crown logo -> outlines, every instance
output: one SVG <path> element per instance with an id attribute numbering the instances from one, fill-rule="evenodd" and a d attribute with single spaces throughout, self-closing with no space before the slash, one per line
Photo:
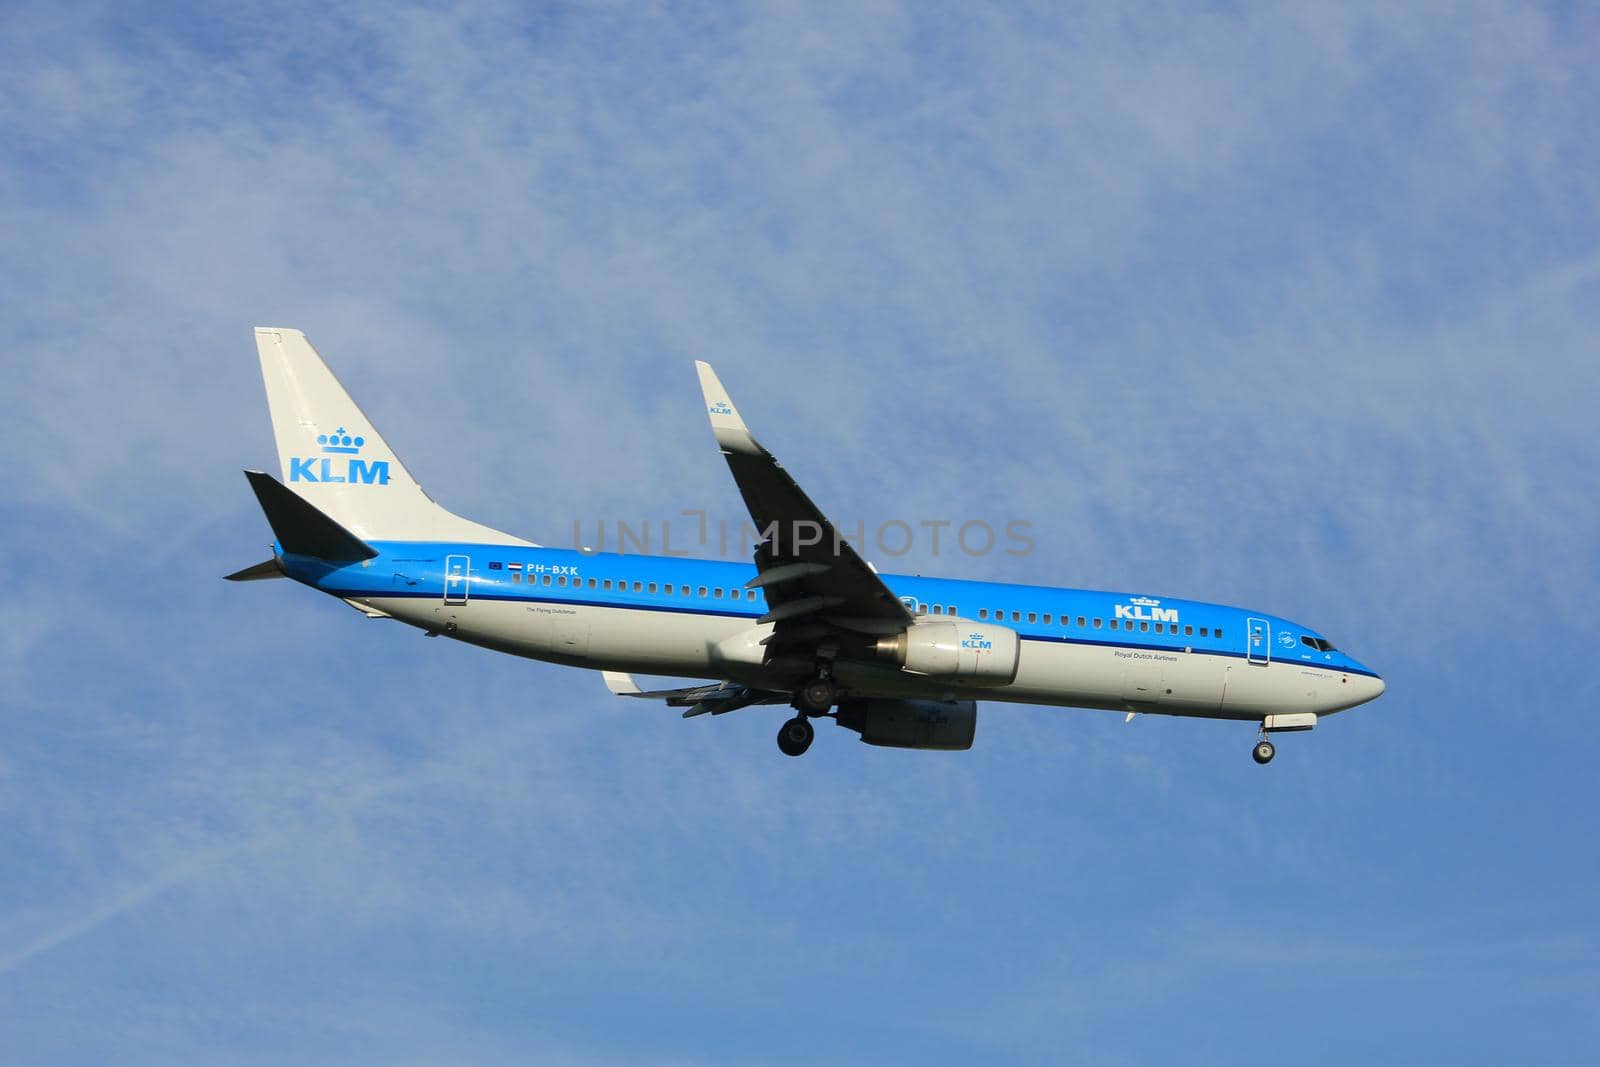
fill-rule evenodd
<path id="1" fill-rule="evenodd" d="M 1132 604 L 1139 606 L 1156 606 L 1160 604 L 1160 600 L 1147 597 L 1140 596 L 1130 598 Z"/>
<path id="2" fill-rule="evenodd" d="M 364 445 L 364 438 L 360 436 L 350 436 L 342 426 L 332 434 L 319 434 L 316 440 L 324 453 L 357 454 Z"/>

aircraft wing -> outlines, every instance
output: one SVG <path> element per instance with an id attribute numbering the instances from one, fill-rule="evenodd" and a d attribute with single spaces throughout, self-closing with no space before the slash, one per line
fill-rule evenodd
<path id="1" fill-rule="evenodd" d="M 670 707 L 684 707 L 683 717 L 688 718 L 703 714 L 722 714 L 754 704 L 785 703 L 789 698 L 787 694 L 750 688 L 735 682 L 716 682 L 697 686 L 664 690 L 642 691 L 631 676 L 624 673 L 606 671 L 603 675 L 606 686 L 615 695 L 647 699 L 661 699 Z"/>
<path id="2" fill-rule="evenodd" d="M 769 610 L 760 622 L 777 624 L 768 645 L 821 645 L 838 632 L 854 636 L 898 634 L 914 621 L 910 612 L 848 543 L 775 458 L 753 438 L 709 363 L 695 363 L 713 431 L 761 538 L 754 557 L 759 573 L 748 585 L 764 589 Z"/>

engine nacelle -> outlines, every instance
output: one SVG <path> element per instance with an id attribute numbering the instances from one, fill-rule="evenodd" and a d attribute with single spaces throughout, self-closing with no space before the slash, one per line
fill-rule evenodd
<path id="1" fill-rule="evenodd" d="M 846 701 L 839 705 L 836 714 L 837 725 L 859 732 L 863 742 L 877 746 L 913 749 L 964 750 L 971 748 L 975 734 L 976 701 L 862 699 Z"/>
<path id="2" fill-rule="evenodd" d="M 899 634 L 880 638 L 876 646 L 877 655 L 919 674 L 971 684 L 1008 684 L 1015 679 L 1018 666 L 1020 645 L 1017 633 L 1006 627 L 967 621 L 918 621 Z"/>

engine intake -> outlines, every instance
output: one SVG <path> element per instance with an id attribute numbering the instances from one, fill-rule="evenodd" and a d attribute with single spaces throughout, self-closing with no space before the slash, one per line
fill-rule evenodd
<path id="1" fill-rule="evenodd" d="M 1019 660 L 1020 642 L 1016 632 L 1006 627 L 965 621 L 921 621 L 913 624 L 900 634 L 880 638 L 876 645 L 877 654 L 914 673 L 971 684 L 1008 684 L 1015 679 Z"/>
<path id="2" fill-rule="evenodd" d="M 976 701 L 960 701 L 862 699 L 842 702 L 835 713 L 838 725 L 859 732 L 864 743 L 885 747 L 932 750 L 965 750 L 971 748 L 975 734 Z"/>

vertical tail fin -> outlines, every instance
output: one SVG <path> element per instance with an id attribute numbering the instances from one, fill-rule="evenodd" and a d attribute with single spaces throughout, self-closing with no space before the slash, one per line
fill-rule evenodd
<path id="1" fill-rule="evenodd" d="M 457 541 L 496 544 L 530 543 L 454 515 L 429 498 L 299 330 L 257 327 L 255 332 L 284 483 L 347 531 L 363 540 Z"/>

